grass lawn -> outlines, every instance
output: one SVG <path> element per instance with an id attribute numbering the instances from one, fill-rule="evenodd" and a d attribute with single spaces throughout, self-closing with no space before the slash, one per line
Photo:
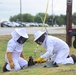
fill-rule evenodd
<path id="1" fill-rule="evenodd" d="M 16 74 L 21 75 L 76 75 L 76 64 L 72 65 L 60 65 L 60 66 L 55 68 L 53 67 L 49 68 L 45 68 L 41 66 L 42 67 L 30 68 L 29 68 L 17 71 L 3 73 L 2 70 L 2 68 L 5 62 L 5 59 L 4 58 L 7 46 L 7 44 L 8 40 L 12 37 L 10 35 L 6 35 L 4 36 L 0 36 L 0 75 L 18 75 Z M 40 45 L 38 48 L 37 54 L 35 58 L 34 56 L 34 52 L 36 49 L 36 45 L 37 45 L 33 40 L 33 36 L 31 35 L 29 35 L 29 39 L 27 41 L 24 45 L 24 51 L 26 59 L 27 61 L 29 57 L 29 56 L 33 56 L 34 59 L 37 59 L 40 55 L 40 51 L 41 51 L 45 52 L 44 47 L 43 49 Z M 70 49 L 70 54 L 75 54 L 76 56 L 76 51 L 72 46 Z M 65 35 L 60 35 L 56 34 L 58 35 L 53 35 L 60 38 L 64 40 L 65 42 Z"/>

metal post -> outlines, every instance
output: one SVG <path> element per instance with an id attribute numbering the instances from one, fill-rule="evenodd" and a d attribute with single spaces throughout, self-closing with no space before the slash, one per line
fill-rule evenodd
<path id="1" fill-rule="evenodd" d="M 70 48 L 72 44 L 72 38 L 71 38 L 69 33 L 70 31 L 68 30 L 72 29 L 72 0 L 67 0 L 67 5 L 66 18 L 66 41 Z"/>
<path id="2" fill-rule="evenodd" d="M 52 1 L 52 27 L 53 25 L 53 0 Z"/>
<path id="3" fill-rule="evenodd" d="M 22 25 L 22 1 L 20 0 L 20 19 Z"/>

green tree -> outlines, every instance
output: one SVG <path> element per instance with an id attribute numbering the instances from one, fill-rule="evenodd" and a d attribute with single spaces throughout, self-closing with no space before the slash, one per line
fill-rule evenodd
<path id="1" fill-rule="evenodd" d="M 72 17 L 72 21 L 76 26 L 76 13 L 74 13 Z"/>
<path id="2" fill-rule="evenodd" d="M 60 27 L 62 24 L 66 24 L 66 16 L 64 15 L 59 15 L 61 16 L 56 16 L 56 22 Z"/>
<path id="3" fill-rule="evenodd" d="M 47 13 L 46 17 L 46 21 L 44 22 L 50 25 L 53 25 L 56 24 L 60 26 L 63 24 L 66 24 L 66 16 L 61 14 L 62 15 L 57 16 L 59 15 L 53 15 L 55 16 L 49 15 Z M 22 21 L 25 22 L 32 22 L 43 23 L 44 17 L 45 17 L 45 13 L 39 13 L 35 15 L 37 16 L 34 16 L 28 13 L 24 14 L 22 14 Z M 19 13 L 18 15 L 12 16 L 11 16 L 9 20 L 12 21 L 21 21 L 20 17 L 21 19 L 21 15 Z M 73 23 L 76 24 L 76 19 L 75 21 L 76 17 L 76 13 L 74 13 L 73 16 Z M 53 23 L 54 24 L 52 24 L 52 23 Z"/>
<path id="4" fill-rule="evenodd" d="M 23 14 L 23 22 L 34 22 L 34 16 L 30 15 L 32 14 L 25 13 L 27 14 Z"/>
<path id="5" fill-rule="evenodd" d="M 28 14 L 22 14 L 22 21 L 25 22 L 33 22 L 34 20 L 34 16 L 31 16 L 33 15 L 26 13 Z M 19 13 L 18 15 L 12 16 L 11 16 L 9 20 L 12 21 L 19 21 L 20 23 L 21 19 L 21 15 Z"/>
<path id="6" fill-rule="evenodd" d="M 47 17 L 47 24 L 51 25 L 52 27 L 52 16 L 51 15 Z"/>
<path id="7" fill-rule="evenodd" d="M 20 18 L 20 14 L 13 16 L 11 16 L 9 20 L 12 21 L 16 21 L 14 22 L 19 21 L 22 20 Z"/>
<path id="8" fill-rule="evenodd" d="M 34 22 L 41 23 L 43 22 L 45 15 L 45 13 L 40 13 L 36 14 L 36 15 L 34 19 Z M 47 16 L 46 19 L 47 21 L 48 14 L 45 16 Z"/>

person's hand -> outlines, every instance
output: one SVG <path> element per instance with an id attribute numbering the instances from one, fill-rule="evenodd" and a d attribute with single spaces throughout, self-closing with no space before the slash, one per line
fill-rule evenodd
<path id="1" fill-rule="evenodd" d="M 37 60 L 37 63 L 42 63 L 46 62 L 46 60 L 42 58 L 39 57 Z"/>
<path id="2" fill-rule="evenodd" d="M 10 68 L 13 69 L 14 67 L 14 62 L 10 62 Z"/>

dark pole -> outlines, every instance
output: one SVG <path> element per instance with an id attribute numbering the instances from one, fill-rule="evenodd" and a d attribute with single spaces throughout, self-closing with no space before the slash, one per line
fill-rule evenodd
<path id="1" fill-rule="evenodd" d="M 66 41 L 69 46 L 70 48 L 72 44 L 72 38 L 70 36 L 70 29 L 72 29 L 72 0 L 67 0 L 67 5 L 66 18 Z"/>
<path id="2" fill-rule="evenodd" d="M 20 0 L 20 19 L 22 25 L 22 1 Z"/>

